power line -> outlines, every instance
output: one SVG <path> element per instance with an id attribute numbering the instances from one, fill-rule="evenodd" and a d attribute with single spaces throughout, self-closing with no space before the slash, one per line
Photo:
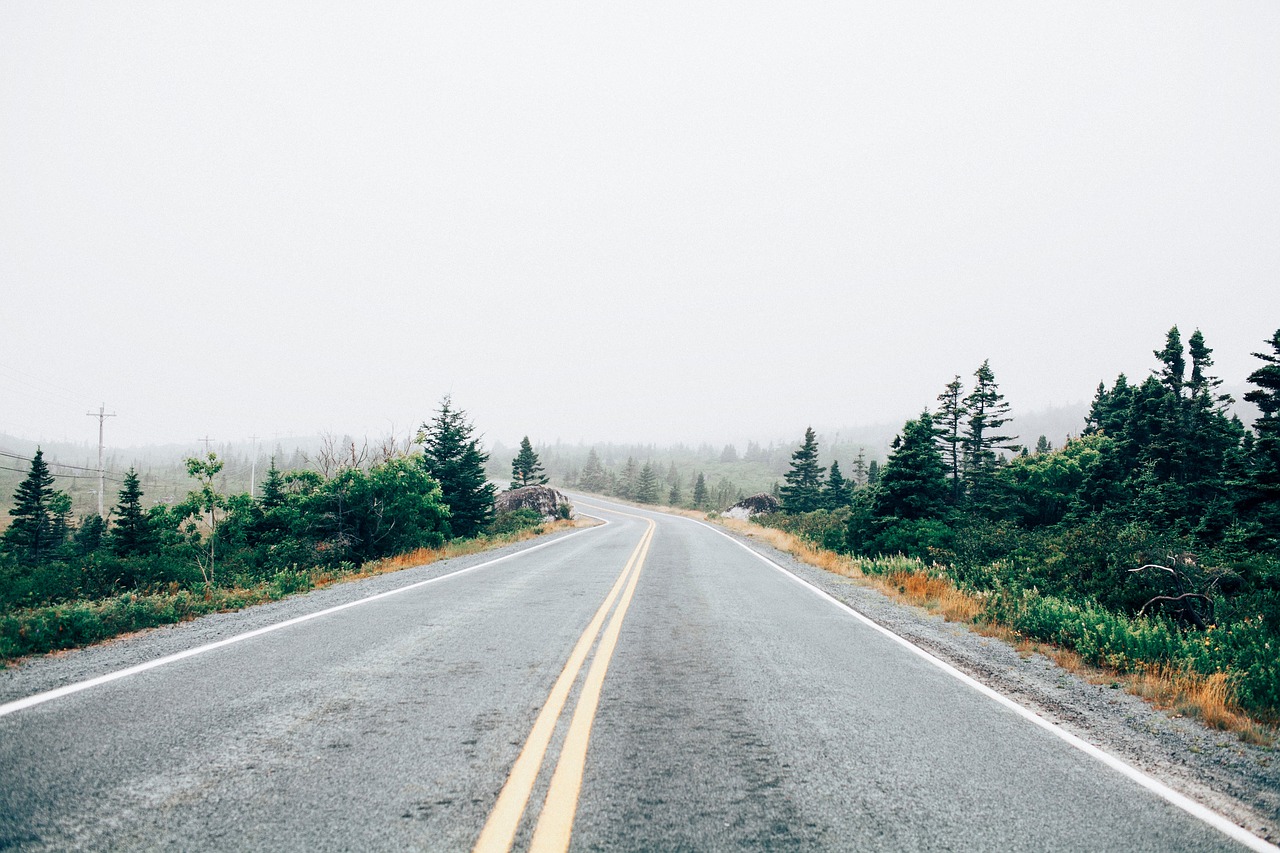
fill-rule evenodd
<path id="1" fill-rule="evenodd" d="M 98 479 L 97 475 L 81 475 L 57 473 L 50 471 L 50 476 L 69 479 L 81 479 L 94 480 Z M 6 470 L 24 474 L 29 473 L 29 469 L 23 469 L 6 466 L 0 466 L 0 470 Z M 121 483 L 122 481 L 111 478 L 106 478 L 115 483 Z"/>

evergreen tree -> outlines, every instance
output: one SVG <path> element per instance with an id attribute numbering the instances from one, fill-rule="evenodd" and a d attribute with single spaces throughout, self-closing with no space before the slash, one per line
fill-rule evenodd
<path id="1" fill-rule="evenodd" d="M 582 470 L 579 480 L 579 487 L 587 492 L 604 493 L 610 491 L 609 477 L 602 464 L 596 451 L 593 447 L 589 452 L 587 460 Z"/>
<path id="2" fill-rule="evenodd" d="M 709 497 L 708 490 L 703 472 L 698 472 L 693 488 L 693 503 L 695 508 L 700 509 L 705 509 L 708 505 Z"/>
<path id="3" fill-rule="evenodd" d="M 678 479 L 677 481 L 671 484 L 668 496 L 668 505 L 672 507 L 678 507 L 682 505 L 683 499 L 683 493 Z"/>
<path id="4" fill-rule="evenodd" d="M 999 390 L 988 360 L 974 372 L 975 384 L 970 394 L 965 398 L 964 407 L 968 417 L 964 437 L 964 463 L 966 484 L 971 498 L 980 502 L 988 496 L 990 481 L 997 463 L 996 450 L 1018 451 L 1018 445 L 1011 443 L 1018 437 L 999 434 L 999 430 L 1011 420 L 1008 414 L 1010 407 Z"/>
<path id="5" fill-rule="evenodd" d="M 822 485 L 821 477 L 826 468 L 818 465 L 818 443 L 814 432 L 810 426 L 806 431 L 802 444 L 792 455 L 791 468 L 785 475 L 786 485 L 782 487 L 782 503 L 784 511 L 790 513 L 808 512 L 821 508 L 823 504 Z"/>
<path id="6" fill-rule="evenodd" d="M 657 474 L 650 462 L 646 462 L 639 473 L 636 482 L 634 497 L 638 502 L 652 504 L 657 503 L 659 494 L 658 487 L 659 483 Z"/>
<path id="7" fill-rule="evenodd" d="M 636 499 L 637 482 L 640 471 L 639 466 L 634 457 L 629 456 L 621 471 L 619 478 L 614 490 L 614 494 L 625 499 Z"/>
<path id="8" fill-rule="evenodd" d="M 853 463 L 852 477 L 850 481 L 850 485 L 851 491 L 867 485 L 868 479 L 868 469 L 866 461 L 864 449 L 860 447 Z"/>
<path id="9" fill-rule="evenodd" d="M 124 481 L 115 507 L 111 543 L 113 551 L 119 556 L 125 557 L 152 553 L 157 543 L 151 520 L 143 508 L 142 503 L 143 494 L 136 471 L 132 466 L 124 475 Z"/>
<path id="10" fill-rule="evenodd" d="M 1042 455 L 1051 452 L 1053 448 L 1045 435 L 1041 435 L 1038 440 L 1036 445 L 1035 452 L 1036 455 Z"/>
<path id="11" fill-rule="evenodd" d="M 86 556 L 94 552 L 101 546 L 104 536 L 106 525 L 102 517 L 94 513 L 92 513 L 83 517 L 75 532 L 73 539 L 76 553 L 80 556 Z"/>
<path id="12" fill-rule="evenodd" d="M 55 491 L 52 487 L 54 481 L 43 458 L 42 450 L 37 447 L 27 476 L 19 485 L 13 497 L 14 507 L 8 511 L 12 520 L 2 536 L 6 548 L 14 553 L 21 562 L 38 565 L 52 556 L 55 546 L 55 520 L 52 507 Z"/>
<path id="13" fill-rule="evenodd" d="M 487 480 L 484 467 L 489 456 L 480 449 L 478 440 L 464 410 L 453 408 L 450 396 L 445 395 L 433 420 L 422 425 L 418 439 L 424 446 L 422 461 L 428 472 L 440 485 L 444 500 L 450 511 L 451 532 L 458 537 L 476 536 L 492 518 L 496 487 Z"/>
<path id="14" fill-rule="evenodd" d="M 1157 375 L 1161 383 L 1176 397 L 1181 397 L 1185 376 L 1186 365 L 1184 351 L 1178 327 L 1174 325 L 1166 335 L 1166 346 L 1161 350 L 1154 350 L 1154 355 L 1162 362 L 1162 367 L 1153 372 Z"/>
<path id="15" fill-rule="evenodd" d="M 963 387 L 960 376 L 956 375 L 937 398 L 941 405 L 933 416 L 951 484 L 952 503 L 959 503 L 963 492 L 963 466 L 965 444 L 964 433 L 962 427 L 967 413 L 965 400 L 962 395 Z"/>
<path id="16" fill-rule="evenodd" d="M 526 435 L 521 442 L 519 451 L 512 463 L 512 477 L 511 488 L 514 489 L 532 485 L 543 485 L 548 482 L 538 456 L 532 447 L 529 439 Z"/>
<path id="17" fill-rule="evenodd" d="M 727 464 L 736 463 L 739 459 L 736 447 L 732 444 L 727 444 L 723 449 L 720 456 L 720 461 Z"/>
<path id="18" fill-rule="evenodd" d="M 875 485 L 879 483 L 881 474 L 881 467 L 877 460 L 873 460 L 868 464 L 867 475 L 867 485 Z"/>
<path id="19" fill-rule="evenodd" d="M 1260 415 L 1253 427 L 1255 437 L 1248 455 L 1248 480 L 1240 504 L 1241 510 L 1251 515 L 1256 515 L 1274 539 L 1280 540 L 1280 440 L 1280 329 L 1266 343 L 1273 351 L 1252 354 L 1265 364 L 1249 375 L 1248 381 L 1256 387 L 1245 394 L 1243 399 L 1259 407 Z"/>
<path id="20" fill-rule="evenodd" d="M 852 496 L 851 484 L 843 477 L 837 460 L 833 460 L 822 496 L 825 508 L 834 510 L 846 506 L 851 502 Z"/>
<path id="21" fill-rule="evenodd" d="M 873 504 L 874 515 L 880 518 L 897 518 L 911 520 L 939 518 L 946 513 L 949 490 L 944 462 L 936 443 L 936 430 L 929 412 L 925 410 L 919 419 L 907 422 L 900 437 L 895 440 L 895 448 L 881 473 Z"/>
<path id="22" fill-rule="evenodd" d="M 263 484 L 259 502 L 264 510 L 273 510 L 283 505 L 286 501 L 285 482 L 284 477 L 276 465 L 274 455 L 270 461 L 270 466 Z"/>

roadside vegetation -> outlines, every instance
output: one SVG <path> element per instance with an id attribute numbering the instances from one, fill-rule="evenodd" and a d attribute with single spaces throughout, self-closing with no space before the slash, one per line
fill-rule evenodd
<path id="1" fill-rule="evenodd" d="M 803 558 L 844 574 L 877 579 L 883 587 L 940 610 L 949 617 L 1012 633 L 1017 639 L 1050 643 L 1128 680 L 1130 687 L 1256 740 L 1258 730 L 1247 718 L 1273 726 L 1280 721 L 1280 331 L 1267 343 L 1245 398 L 1262 412 L 1251 429 L 1227 412 L 1232 399 L 1218 392 L 1221 381 L 1211 376 L 1212 353 L 1197 330 L 1184 347 L 1177 327 L 1169 332 L 1151 375 L 1133 384 L 1122 374 L 1109 386 L 1100 384 L 1081 435 L 1054 449 L 1044 437 L 1027 447 L 1011 432 L 1012 417 L 988 363 L 978 367 L 967 393 L 959 375 L 944 387 L 937 406 L 905 424 L 876 483 L 845 480 L 839 470 L 820 467 L 816 437 L 808 430 L 781 488 L 782 511 L 753 521 L 786 534 Z"/>
<path id="2" fill-rule="evenodd" d="M 483 471 L 487 460 L 467 416 L 446 398 L 417 436 L 417 447 L 390 442 L 377 453 L 331 448 L 310 467 L 285 472 L 272 463 L 257 495 L 223 493 L 218 486 L 223 462 L 214 452 L 186 460 L 194 487 L 181 502 L 147 505 L 138 474 L 130 468 L 106 520 L 93 513 L 74 521 L 67 495 L 59 490 L 39 449 L 14 495 L 10 523 L 0 537 L 0 659 L 80 646 L 123 633 L 259 603 L 345 579 L 384 572 L 506 544 L 545 531 L 542 517 L 524 509 L 494 517 L 495 489 Z"/>

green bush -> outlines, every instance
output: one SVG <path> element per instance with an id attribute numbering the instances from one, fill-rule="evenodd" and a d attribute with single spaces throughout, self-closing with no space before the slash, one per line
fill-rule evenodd
<path id="1" fill-rule="evenodd" d="M 492 535 L 503 535 L 537 527 L 543 523 L 543 517 L 538 511 L 531 508 L 521 508 L 514 510 L 498 513 L 487 527 L 487 532 Z"/>

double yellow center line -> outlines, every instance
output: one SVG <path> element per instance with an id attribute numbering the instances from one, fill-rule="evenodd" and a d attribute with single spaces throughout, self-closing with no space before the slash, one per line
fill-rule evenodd
<path id="1" fill-rule="evenodd" d="M 612 656 L 656 527 L 654 521 L 646 519 L 648 526 L 606 598 L 575 645 L 534 724 L 474 848 L 477 853 L 506 853 L 510 850 L 567 698 L 614 602 L 619 601 L 600 639 L 580 693 L 532 838 L 530 851 L 565 851 L 568 847 L 580 792 L 588 744 L 605 676 Z"/>

